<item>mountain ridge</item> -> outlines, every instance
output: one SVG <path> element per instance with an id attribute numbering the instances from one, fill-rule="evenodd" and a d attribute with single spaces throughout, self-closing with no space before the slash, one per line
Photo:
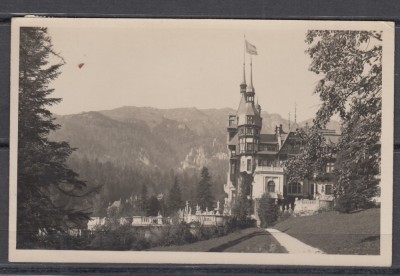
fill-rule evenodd
<path id="1" fill-rule="evenodd" d="M 92 111 L 66 115 L 55 115 L 56 123 L 60 124 L 60 129 L 51 133 L 49 139 L 57 141 L 68 141 L 73 148 L 78 148 L 72 154 L 69 160 L 69 165 L 81 175 L 98 184 L 104 182 L 107 178 L 105 191 L 102 198 L 108 201 L 124 198 L 128 191 L 140 191 L 139 185 L 147 184 L 153 193 L 167 193 L 171 183 L 170 176 L 166 182 L 161 175 L 169 175 L 171 170 L 180 174 L 182 179 L 182 189 L 187 197 L 193 196 L 199 171 L 202 166 L 207 166 L 213 178 L 213 190 L 218 199 L 224 198 L 223 186 L 226 182 L 228 167 L 228 157 L 226 145 L 226 129 L 228 113 L 237 113 L 232 108 L 216 109 L 181 108 L 173 109 L 161 109 L 146 107 L 125 106 L 120 108 L 98 111 Z M 269 114 L 263 110 L 263 133 L 273 133 L 276 125 L 282 124 L 287 131 L 289 122 L 278 114 Z M 93 167 L 99 167 L 99 171 L 103 167 L 113 171 L 113 177 L 107 177 L 107 172 L 101 173 L 93 173 Z M 131 175 L 135 176 L 135 172 L 142 176 L 131 179 Z M 298 123 L 301 128 L 308 121 Z M 339 123 L 335 122 L 334 126 L 338 127 Z M 113 191 L 118 188 L 122 191 Z"/>

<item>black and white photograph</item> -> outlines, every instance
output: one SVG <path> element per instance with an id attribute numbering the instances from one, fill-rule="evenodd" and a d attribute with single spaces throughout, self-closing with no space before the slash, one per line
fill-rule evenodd
<path id="1" fill-rule="evenodd" d="M 393 122 L 394 68 L 394 24 L 389 22 L 303 21 L 177 19 L 73 19 L 33 17 L 14 19 L 12 23 L 11 87 L 9 258 L 10 262 L 139 263 L 364 266 L 390 266 L 392 253 Z"/>

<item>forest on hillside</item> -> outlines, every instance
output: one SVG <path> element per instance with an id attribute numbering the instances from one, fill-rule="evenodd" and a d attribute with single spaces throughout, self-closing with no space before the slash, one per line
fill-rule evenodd
<path id="1" fill-rule="evenodd" d="M 172 168 L 168 171 L 164 171 L 158 168 L 149 168 L 145 167 L 137 168 L 117 166 L 110 162 L 100 162 L 97 160 L 90 160 L 86 158 L 81 158 L 71 157 L 68 161 L 68 166 L 79 174 L 80 179 L 84 180 L 90 188 L 97 188 L 97 192 L 91 195 L 84 200 L 72 199 L 67 203 L 72 206 L 80 205 L 84 208 L 88 208 L 92 212 L 92 216 L 98 216 L 102 217 L 107 215 L 107 208 L 116 201 L 124 202 L 130 202 L 141 199 L 142 193 L 142 188 L 146 187 L 148 199 L 159 196 L 160 200 L 166 201 L 170 196 L 171 189 L 177 179 L 181 193 L 181 198 L 183 202 L 188 201 L 193 210 L 198 202 L 197 197 L 196 188 L 200 180 L 200 169 L 190 168 L 183 170 L 176 170 Z M 218 199 L 222 205 L 225 196 L 223 186 L 226 180 L 218 174 L 214 176 L 211 172 L 211 191 L 214 197 L 214 208 L 217 204 Z"/>

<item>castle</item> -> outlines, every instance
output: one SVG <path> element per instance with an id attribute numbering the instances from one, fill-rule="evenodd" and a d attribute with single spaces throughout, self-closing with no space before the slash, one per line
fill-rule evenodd
<path id="1" fill-rule="evenodd" d="M 258 201 L 264 193 L 268 193 L 270 197 L 275 199 L 277 204 L 283 208 L 293 208 L 295 201 L 303 199 L 310 201 L 318 202 L 318 206 L 331 206 L 333 202 L 333 184 L 331 180 L 318 181 L 314 179 L 307 179 L 294 183 L 288 183 L 283 164 L 285 160 L 300 153 L 303 139 L 296 133 L 296 123 L 286 132 L 281 125 L 275 127 L 275 133 L 262 133 L 262 127 L 261 106 L 254 102 L 255 94 L 255 89 L 253 85 L 252 61 L 250 67 L 250 83 L 246 83 L 245 63 L 243 66 L 243 79 L 240 85 L 240 101 L 236 114 L 229 114 L 227 128 L 227 145 L 229 152 L 229 166 L 227 182 L 224 186 L 224 190 L 227 195 L 224 208 L 226 214 L 231 214 L 233 206 L 240 195 L 246 195 L 253 203 L 253 217 L 257 218 Z M 333 131 L 325 130 L 323 134 L 327 143 L 336 144 L 340 136 Z M 326 173 L 332 173 L 334 164 L 334 160 L 326 164 Z"/>

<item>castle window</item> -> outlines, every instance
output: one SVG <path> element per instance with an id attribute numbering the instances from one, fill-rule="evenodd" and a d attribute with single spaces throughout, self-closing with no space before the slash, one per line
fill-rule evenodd
<path id="1" fill-rule="evenodd" d="M 246 128 L 246 134 L 253 135 L 253 129 L 251 128 Z"/>
<path id="2" fill-rule="evenodd" d="M 332 162 L 328 162 L 326 165 L 326 173 L 332 173 L 334 169 L 334 163 Z"/>
<path id="3" fill-rule="evenodd" d="M 241 127 L 239 131 L 240 134 L 244 134 L 244 128 Z"/>
<path id="4" fill-rule="evenodd" d="M 248 115 L 247 118 L 247 124 L 254 124 L 254 116 Z"/>
<path id="5" fill-rule="evenodd" d="M 251 171 L 251 159 L 248 159 L 247 162 L 247 171 Z"/>
<path id="6" fill-rule="evenodd" d="M 271 193 L 275 192 L 275 182 L 271 180 L 271 182 L 270 180 L 267 184 L 267 191 L 269 192 L 273 192 Z"/>
<path id="7" fill-rule="evenodd" d="M 248 147 L 245 149 L 249 152 L 253 151 L 253 143 L 247 143 L 246 146 Z"/>
<path id="8" fill-rule="evenodd" d="M 240 149 L 240 153 L 244 153 L 245 151 L 245 143 L 241 142 L 239 145 Z"/>
<path id="9" fill-rule="evenodd" d="M 333 187 L 330 183 L 329 185 L 326 185 L 325 188 L 325 194 L 328 195 L 332 195 L 333 193 Z"/>
<path id="10" fill-rule="evenodd" d="M 233 163 L 231 165 L 231 174 L 235 174 L 236 172 L 236 165 L 237 164 Z"/>
<path id="11" fill-rule="evenodd" d="M 230 116 L 229 119 L 229 126 L 233 126 L 234 125 L 235 117 Z"/>
<path id="12" fill-rule="evenodd" d="M 300 194 L 302 192 L 301 185 L 301 184 L 297 182 L 295 183 L 290 183 L 288 186 L 288 193 L 291 194 Z"/>

